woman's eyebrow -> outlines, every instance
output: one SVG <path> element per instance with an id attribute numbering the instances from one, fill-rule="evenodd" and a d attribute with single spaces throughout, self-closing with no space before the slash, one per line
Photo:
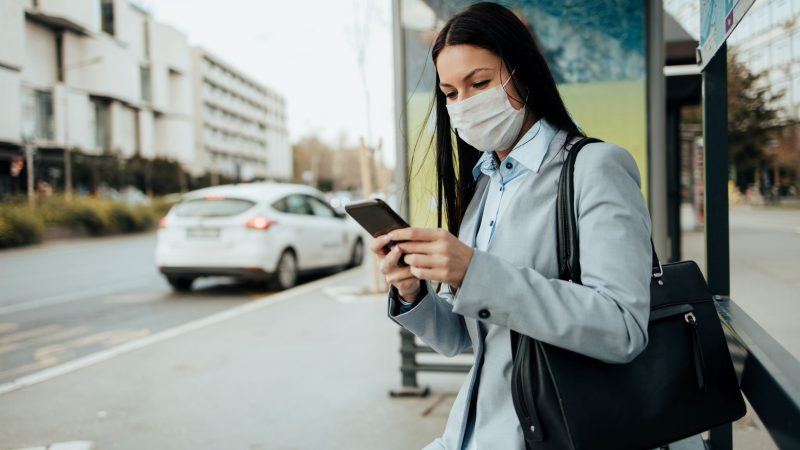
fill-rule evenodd
<path id="1" fill-rule="evenodd" d="M 494 70 L 493 69 L 486 67 L 480 67 L 472 70 L 463 77 L 462 81 L 465 81 L 472 77 L 476 73 L 480 71 L 490 70 Z M 439 82 L 440 87 L 452 87 L 452 85 L 445 83 Z"/>

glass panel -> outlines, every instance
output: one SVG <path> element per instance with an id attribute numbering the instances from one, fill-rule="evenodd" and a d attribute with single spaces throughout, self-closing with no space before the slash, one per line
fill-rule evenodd
<path id="1" fill-rule="evenodd" d="M 114 35 L 115 31 L 114 26 L 114 0 L 101 0 L 101 27 L 103 31 L 109 34 Z"/>
<path id="2" fill-rule="evenodd" d="M 248 200 L 232 198 L 220 198 L 218 199 L 196 199 L 183 202 L 175 206 L 175 214 L 180 217 L 223 217 L 234 216 L 242 213 L 254 206 L 255 202 Z"/>
<path id="3" fill-rule="evenodd" d="M 293 195 L 286 198 L 286 212 L 292 214 L 311 215 L 312 212 L 308 203 L 304 196 L 297 195 Z"/>
<path id="4" fill-rule="evenodd" d="M 647 120 L 645 70 L 645 2 L 632 2 L 624 0 L 517 0 L 502 3 L 512 9 L 526 21 L 535 36 L 555 78 L 565 103 L 578 124 L 587 134 L 619 145 L 628 150 L 635 158 L 641 174 L 643 191 L 647 193 Z M 435 226 L 435 196 L 434 149 L 428 147 L 436 119 L 425 120 L 433 98 L 435 75 L 429 52 L 436 32 L 448 18 L 475 2 L 462 0 L 438 1 L 404 0 L 401 4 L 401 22 L 405 49 L 404 62 L 406 93 L 410 188 L 410 203 L 412 224 L 420 226 Z"/>
<path id="5" fill-rule="evenodd" d="M 312 210 L 314 215 L 324 217 L 336 217 L 336 213 L 334 212 L 332 208 L 322 201 L 318 199 L 313 197 L 308 198 Z"/>
<path id="6" fill-rule="evenodd" d="M 143 101 L 148 102 L 152 101 L 151 74 L 150 68 L 146 66 L 141 66 L 140 71 L 141 97 Z"/>
<path id="7" fill-rule="evenodd" d="M 98 100 L 92 100 L 93 106 L 91 110 L 91 117 L 90 119 L 93 131 L 94 147 L 98 149 L 108 149 L 110 146 L 110 120 L 109 107 L 106 102 Z"/>

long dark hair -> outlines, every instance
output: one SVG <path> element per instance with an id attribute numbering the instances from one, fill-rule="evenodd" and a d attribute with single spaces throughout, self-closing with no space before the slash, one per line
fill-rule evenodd
<path id="1" fill-rule="evenodd" d="M 512 80 L 518 92 L 525 92 L 530 103 L 525 105 L 536 117 L 545 119 L 555 127 L 567 131 L 566 145 L 572 138 L 583 135 L 570 116 L 562 100 L 551 72 L 530 31 L 522 21 L 508 8 L 491 2 L 481 2 L 473 5 L 450 19 L 439 32 L 432 47 L 432 58 L 434 66 L 441 51 L 448 45 L 471 45 L 488 50 L 499 56 L 509 70 L 515 70 Z M 446 214 L 448 230 L 457 235 L 466 209 L 475 192 L 472 170 L 482 153 L 456 136 L 455 156 L 449 116 L 446 107 L 446 97 L 438 87 L 440 80 L 436 70 L 435 94 L 436 129 L 434 138 L 436 145 L 437 197 L 437 226 L 442 227 L 443 214 Z"/>

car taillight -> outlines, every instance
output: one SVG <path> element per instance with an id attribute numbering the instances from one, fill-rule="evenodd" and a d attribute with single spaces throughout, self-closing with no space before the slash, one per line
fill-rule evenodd
<path id="1" fill-rule="evenodd" d="M 248 228 L 259 230 L 266 230 L 270 228 L 276 222 L 265 218 L 260 216 L 256 216 L 246 221 L 245 226 Z"/>
<path id="2" fill-rule="evenodd" d="M 164 229 L 162 228 L 166 228 L 168 225 L 168 220 L 166 216 L 165 216 L 161 218 L 158 223 L 158 227 Z"/>

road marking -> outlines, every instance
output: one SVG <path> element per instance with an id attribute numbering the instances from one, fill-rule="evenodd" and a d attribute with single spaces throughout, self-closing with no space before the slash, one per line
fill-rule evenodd
<path id="1" fill-rule="evenodd" d="M 383 293 L 365 292 L 365 289 L 361 286 L 332 286 L 323 289 L 324 293 L 338 302 L 348 304 L 369 304 L 380 303 L 386 300 L 387 296 L 387 293 Z"/>
<path id="2" fill-rule="evenodd" d="M 61 341 L 68 338 L 72 338 L 90 331 L 90 327 L 83 325 L 75 327 L 66 327 L 60 326 L 60 329 L 52 333 L 34 337 L 28 340 L 19 340 L 16 342 L 6 344 L 0 343 L 0 354 L 11 352 L 27 347 L 46 344 Z"/>
<path id="3" fill-rule="evenodd" d="M 112 285 L 105 286 L 91 290 L 85 290 L 77 292 L 61 294 L 53 296 L 6 306 L 0 308 L 0 316 L 17 312 L 74 301 L 80 299 L 111 293 L 130 288 L 149 284 L 149 282 L 140 279 Z"/>
<path id="4" fill-rule="evenodd" d="M 91 450 L 95 447 L 91 441 L 68 441 L 66 442 L 58 442 L 50 444 L 46 446 L 21 448 L 15 450 Z"/>
<path id="5" fill-rule="evenodd" d="M 281 292 L 264 296 L 254 301 L 247 303 L 168 329 L 104 350 L 81 357 L 63 364 L 51 367 L 4 384 L 0 385 L 0 395 L 49 380 L 96 364 L 139 349 L 203 328 L 244 315 L 248 313 L 284 302 L 293 298 L 324 287 L 354 275 L 364 267 L 358 267 Z"/>
<path id="6" fill-rule="evenodd" d="M 46 335 L 61 330 L 63 326 L 56 324 L 49 324 L 37 327 L 31 328 L 16 332 L 13 332 L 0 337 L 0 346 L 3 346 L 18 342 L 23 342 L 31 338 L 34 338 Z"/>

